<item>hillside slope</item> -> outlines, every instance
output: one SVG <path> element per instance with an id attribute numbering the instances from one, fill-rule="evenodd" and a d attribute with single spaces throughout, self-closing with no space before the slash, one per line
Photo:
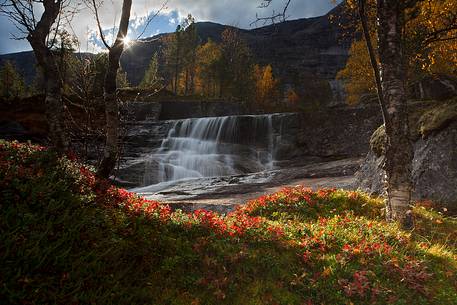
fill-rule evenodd
<path id="1" fill-rule="evenodd" d="M 412 298 L 416 304 L 457 304 L 456 220 L 424 207 L 415 208 L 417 227 L 413 233 L 403 232 L 395 225 L 384 222 L 382 202 L 359 193 L 334 190 L 311 191 L 300 187 L 290 188 L 254 200 L 225 216 L 202 210 L 189 214 L 178 211 L 174 212 L 157 202 L 145 200 L 98 179 L 84 166 L 66 158 L 59 158 L 44 148 L 0 140 L 0 269 L 0 300 L 5 304 L 292 304 L 408 304 Z"/>

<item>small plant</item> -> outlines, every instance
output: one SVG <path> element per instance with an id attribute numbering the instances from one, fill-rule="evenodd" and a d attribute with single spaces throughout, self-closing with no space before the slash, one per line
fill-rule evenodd
<path id="1" fill-rule="evenodd" d="M 384 222 L 383 199 L 372 198 L 362 193 L 332 189 L 311 190 L 301 187 L 287 188 L 251 201 L 225 216 L 210 211 L 200 210 L 190 213 L 171 211 L 167 205 L 144 199 L 97 178 L 91 169 L 67 157 L 60 157 L 43 147 L 0 141 L 0 268 L 0 298 L 4 304 L 234 304 L 407 304 L 413 299 L 416 304 L 457 304 L 457 262 L 457 221 L 420 203 L 415 210 L 417 225 L 415 232 L 403 232 L 397 225 Z"/>

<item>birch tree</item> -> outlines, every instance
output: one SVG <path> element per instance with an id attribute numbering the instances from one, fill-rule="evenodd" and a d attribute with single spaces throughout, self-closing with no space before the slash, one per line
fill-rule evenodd
<path id="1" fill-rule="evenodd" d="M 59 69 L 53 49 L 63 23 L 69 20 L 69 16 L 75 13 L 76 9 L 70 7 L 70 0 L 5 0 L 0 5 L 0 13 L 8 17 L 18 29 L 19 33 L 14 39 L 26 39 L 30 44 L 34 53 L 38 67 L 41 73 L 45 87 L 45 95 L 46 117 L 49 128 L 49 134 L 52 144 L 57 151 L 61 153 L 65 152 L 69 146 L 64 124 L 64 107 L 62 99 L 62 83 Z"/>
<path id="2" fill-rule="evenodd" d="M 103 157 L 98 167 L 98 175 L 102 177 L 109 177 L 115 167 L 119 153 L 118 141 L 119 135 L 119 107 L 117 95 L 117 87 L 116 80 L 120 64 L 120 58 L 123 52 L 127 35 L 132 4 L 132 0 L 123 0 L 121 16 L 116 37 L 112 45 L 108 44 L 101 26 L 101 21 L 98 14 L 99 6 L 95 0 L 92 0 L 91 4 L 96 20 L 101 40 L 108 51 L 108 62 L 103 86 L 105 110 L 105 145 Z"/>

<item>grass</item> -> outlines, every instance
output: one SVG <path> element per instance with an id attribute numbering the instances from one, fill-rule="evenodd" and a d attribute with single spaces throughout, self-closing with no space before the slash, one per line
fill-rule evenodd
<path id="1" fill-rule="evenodd" d="M 67 158 L 59 158 L 52 152 L 40 147 L 2 141 L 0 145 L 0 267 L 0 298 L 2 304 L 369 304 L 424 304 L 457 304 L 457 220 L 429 207 L 427 201 L 414 208 L 418 227 L 412 232 L 401 231 L 396 225 L 384 221 L 382 200 L 369 197 L 363 193 L 338 190 L 320 190 L 316 192 L 299 187 L 289 188 L 254 200 L 225 216 L 202 210 L 189 214 L 178 211 L 174 212 L 157 202 L 145 200 L 96 178 L 90 169 Z"/>

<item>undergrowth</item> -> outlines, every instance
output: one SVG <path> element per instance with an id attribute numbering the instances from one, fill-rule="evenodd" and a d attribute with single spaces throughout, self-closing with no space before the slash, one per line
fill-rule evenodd
<path id="1" fill-rule="evenodd" d="M 325 189 L 316 192 L 300 187 L 289 188 L 251 201 L 225 216 L 202 210 L 192 213 L 172 212 L 168 206 L 141 198 L 98 179 L 89 168 L 65 157 L 60 158 L 45 148 L 0 140 L 0 267 L 0 304 L 410 304 L 413 299 L 415 304 L 457 304 L 457 220 L 423 205 L 415 207 L 416 229 L 412 232 L 401 231 L 396 224 L 384 222 L 383 202 L 359 192 Z"/>

